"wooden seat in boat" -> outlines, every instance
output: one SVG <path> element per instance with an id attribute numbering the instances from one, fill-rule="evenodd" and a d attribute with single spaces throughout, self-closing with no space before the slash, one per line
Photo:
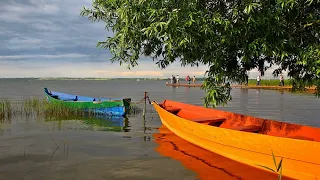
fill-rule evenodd
<path id="1" fill-rule="evenodd" d="M 235 130 L 249 132 L 253 132 L 257 133 L 261 131 L 262 127 L 263 126 L 253 125 L 246 126 L 244 125 L 237 125 L 239 126 L 234 126 L 226 127 L 224 128 Z"/>
<path id="2" fill-rule="evenodd" d="M 225 118 L 213 117 L 205 117 L 201 118 L 195 118 L 189 119 L 195 122 L 201 123 L 212 122 L 222 122 L 226 120 Z"/>
<path id="3" fill-rule="evenodd" d="M 208 115 L 204 117 L 203 113 L 199 112 L 195 112 L 187 110 L 180 110 L 176 115 L 182 118 L 193 121 L 199 123 L 210 124 L 214 124 L 219 125 L 227 119 L 223 118 Z"/>
<path id="4" fill-rule="evenodd" d="M 165 106 L 164 109 L 171 113 L 175 114 L 181 110 L 181 108 L 174 107 L 170 106 Z"/>
<path id="5" fill-rule="evenodd" d="M 229 129 L 240 131 L 250 132 L 259 133 L 263 128 L 264 124 L 264 120 L 253 120 L 249 121 L 248 119 L 247 123 L 241 121 L 233 120 L 231 121 L 226 121 L 219 126 L 219 127 Z"/>

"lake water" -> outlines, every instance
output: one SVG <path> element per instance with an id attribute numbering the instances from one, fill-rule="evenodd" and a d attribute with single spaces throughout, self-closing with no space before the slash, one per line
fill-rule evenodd
<path id="1" fill-rule="evenodd" d="M 145 119 L 141 114 L 129 115 L 127 119 L 119 120 L 113 120 L 112 125 L 125 126 L 124 131 L 118 132 L 111 131 L 96 124 L 81 120 L 55 121 L 48 122 L 43 119 L 18 117 L 0 124 L 0 179 L 111 179 L 216 179 L 257 179 L 263 177 L 263 179 L 276 179 L 274 175 L 247 166 L 227 159 L 197 147 L 180 139 L 165 128 L 161 126 L 161 122 L 157 114 L 151 105 L 147 103 L 147 110 Z M 178 88 L 164 86 L 166 81 L 143 80 L 139 81 L 129 80 L 107 80 L 103 81 L 85 80 L 46 80 L 24 79 L 0 79 L 0 99 L 20 100 L 32 97 L 44 97 L 43 88 L 46 87 L 51 90 L 87 96 L 114 97 L 131 97 L 133 102 L 138 103 L 143 97 L 145 92 L 149 93 L 150 100 L 160 102 L 167 98 L 196 105 L 203 105 L 201 99 L 205 93 L 199 88 L 182 87 Z M 225 107 L 217 107 L 221 109 L 259 117 L 320 127 L 319 116 L 320 99 L 316 98 L 311 94 L 293 94 L 286 92 L 268 90 L 240 89 L 233 89 L 232 94 L 234 99 Z M 144 103 L 135 104 L 142 108 Z"/>

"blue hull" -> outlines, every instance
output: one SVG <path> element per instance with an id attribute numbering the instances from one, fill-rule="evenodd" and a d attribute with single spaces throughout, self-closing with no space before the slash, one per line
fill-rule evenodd
<path id="1" fill-rule="evenodd" d="M 86 109 L 84 110 L 89 113 L 91 112 L 97 114 L 102 114 L 110 116 L 124 116 L 125 114 L 125 107 L 123 106 L 120 106 L 116 107 L 102 108 Z"/>

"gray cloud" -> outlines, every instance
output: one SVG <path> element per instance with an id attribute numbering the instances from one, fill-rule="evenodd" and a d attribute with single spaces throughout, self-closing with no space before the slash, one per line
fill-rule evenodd
<path id="1" fill-rule="evenodd" d="M 80 16 L 80 11 L 83 6 L 91 7 L 92 0 L 6 0 L 2 0 L 0 3 L 0 56 L 6 57 L 11 56 L 20 57 L 17 55 L 25 55 L 42 58 L 37 55 L 52 55 L 75 54 L 82 54 L 94 56 L 101 55 L 108 55 L 109 54 L 108 50 L 97 49 L 95 44 L 113 33 L 105 31 L 103 23 L 93 23 L 86 18 Z"/>
<path id="2" fill-rule="evenodd" d="M 91 7 L 93 0 L 0 0 L 0 68 L 1 76 L 15 77 L 18 76 L 38 76 L 42 73 L 46 73 L 46 76 L 57 76 L 59 73 L 64 76 L 69 76 L 70 69 L 74 68 L 72 76 L 84 76 L 88 75 L 93 76 L 108 76 L 112 74 L 115 76 L 133 76 L 127 72 L 140 71 L 136 76 L 145 76 L 149 73 L 150 76 L 161 76 L 154 73 L 155 71 L 163 73 L 163 75 L 168 76 L 177 72 L 185 72 L 185 74 L 196 71 L 200 75 L 208 68 L 204 66 L 200 68 L 181 68 L 179 62 L 170 65 L 165 71 L 161 71 L 150 58 L 141 57 L 138 68 L 137 66 L 131 71 L 126 71 L 119 63 L 109 64 L 110 55 L 109 51 L 96 48 L 96 42 L 105 40 L 107 36 L 112 36 L 112 32 L 106 32 L 103 22 L 97 23 L 93 23 L 86 18 L 80 16 L 80 12 L 83 6 Z M 59 67 L 53 68 L 52 64 L 64 61 L 68 61 Z M 254 69 L 250 76 L 255 77 L 257 73 Z M 109 73 L 112 71 L 123 72 L 122 74 Z M 144 72 L 143 69 L 152 71 Z M 65 70 L 60 70 L 65 66 Z"/>

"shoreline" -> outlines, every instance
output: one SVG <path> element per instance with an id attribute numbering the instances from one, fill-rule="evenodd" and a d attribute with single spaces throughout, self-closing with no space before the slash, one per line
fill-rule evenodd
<path id="1" fill-rule="evenodd" d="M 292 90 L 292 86 L 270 86 L 262 85 L 264 86 L 248 85 L 249 86 L 241 85 L 231 85 L 232 88 L 249 89 L 258 89 L 275 90 L 286 90 L 288 91 Z M 166 86 L 179 87 L 202 87 L 202 84 L 176 84 L 166 83 Z M 305 91 L 302 92 L 314 92 L 316 91 L 316 87 L 314 86 L 312 87 L 305 87 Z"/>
<path id="2" fill-rule="evenodd" d="M 179 84 L 176 84 L 166 83 L 166 86 L 181 87 L 200 87 L 203 85 L 201 84 L 181 84 L 183 83 Z"/>

